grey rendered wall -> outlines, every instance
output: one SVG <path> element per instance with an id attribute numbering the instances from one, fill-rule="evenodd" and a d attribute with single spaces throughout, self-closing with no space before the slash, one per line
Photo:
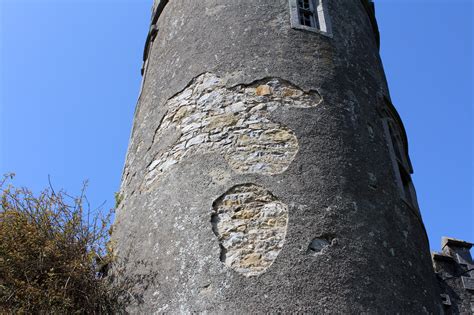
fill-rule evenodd
<path id="1" fill-rule="evenodd" d="M 378 110 L 388 92 L 373 30 L 364 7 L 359 0 L 336 0 L 327 2 L 333 37 L 291 28 L 288 0 L 173 0 L 166 5 L 157 23 L 158 33 L 150 51 L 143 89 L 138 105 L 122 183 L 123 201 L 118 209 L 114 236 L 118 256 L 123 259 L 123 279 L 136 282 L 129 311 L 136 313 L 165 312 L 255 313 L 301 311 L 305 312 L 437 313 L 439 309 L 427 240 L 421 218 L 400 199 Z M 203 74 L 220 81 L 209 87 L 240 97 L 246 92 L 265 97 L 265 92 L 255 92 L 259 86 L 275 81 L 300 93 L 319 96 L 320 102 L 301 106 L 270 106 L 262 115 L 263 125 L 270 123 L 297 141 L 295 153 L 281 169 L 265 172 L 238 171 L 229 164 L 225 151 L 205 146 L 188 152 L 148 184 L 155 161 L 172 151 L 183 136 L 182 126 L 172 125 L 180 99 L 185 98 L 186 88 L 198 88 Z M 282 219 L 284 230 L 278 234 L 282 245 L 274 260 L 256 275 L 246 274 L 223 263 L 219 226 L 211 222 L 224 195 L 242 186 L 263 192 L 269 201 L 283 205 Z M 168 129 L 163 129 L 162 123 L 170 124 Z"/>

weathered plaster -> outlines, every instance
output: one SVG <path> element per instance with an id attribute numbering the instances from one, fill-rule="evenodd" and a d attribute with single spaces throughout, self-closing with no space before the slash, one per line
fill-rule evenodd
<path id="1" fill-rule="evenodd" d="M 384 105 L 383 97 L 389 97 L 372 22 L 361 0 L 327 0 L 327 7 L 332 26 L 332 38 L 320 34 L 291 28 L 288 0 L 203 0 L 199 1 L 175 0 L 159 6 L 161 14 L 156 20 L 157 33 L 148 53 L 146 76 L 136 112 L 121 188 L 124 199 L 116 213 L 117 222 L 113 237 L 117 245 L 116 252 L 123 262 L 123 277 L 134 280 L 128 312 L 133 313 L 306 313 L 399 313 L 403 314 L 438 313 L 439 297 L 435 285 L 427 241 L 421 221 L 401 199 L 390 165 L 390 156 L 377 108 Z M 288 221 L 283 246 L 274 260 L 263 272 L 253 276 L 246 276 L 220 261 L 221 241 L 214 233 L 211 218 L 214 213 L 213 203 L 232 189 L 248 183 L 260 187 L 288 207 Z M 296 107 L 275 98 L 270 83 L 273 79 L 305 93 L 317 92 L 324 99 Z M 187 89 L 205 85 L 197 82 L 208 75 L 218 81 L 210 90 L 188 95 Z M 212 96 L 244 98 L 244 107 L 238 99 L 223 103 L 212 101 Z M 251 131 L 251 115 L 260 134 L 270 136 L 245 138 Z M 327 240 L 330 245 L 312 244 L 315 238 Z M 213 129 L 224 131 L 211 139 Z M 204 96 L 209 98 L 198 105 L 198 100 Z M 283 152 L 278 151 L 282 145 L 289 145 Z M 266 151 L 267 146 L 274 146 L 277 150 Z"/>

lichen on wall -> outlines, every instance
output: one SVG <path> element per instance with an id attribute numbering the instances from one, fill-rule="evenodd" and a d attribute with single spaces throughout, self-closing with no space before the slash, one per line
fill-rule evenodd
<path id="1" fill-rule="evenodd" d="M 194 79 L 188 87 L 169 100 L 166 105 L 168 110 L 157 130 L 153 144 L 169 139 L 169 133 L 178 134 L 176 141 L 164 152 L 159 152 L 148 166 L 145 185 L 148 186 L 157 180 L 162 173 L 191 153 L 200 150 L 204 152 L 217 152 L 223 155 L 233 170 L 239 173 L 255 173 L 269 175 L 282 173 L 287 169 L 298 151 L 298 141 L 294 132 L 282 124 L 270 121 L 267 114 L 281 106 L 301 108 L 316 107 L 321 101 L 320 95 L 315 91 L 306 92 L 283 80 L 274 78 L 266 79 L 250 85 L 240 85 L 230 88 L 226 87 L 220 78 L 207 72 Z"/>
<path id="2" fill-rule="evenodd" d="M 264 188 L 254 184 L 246 184 L 233 187 L 213 203 L 213 212 L 211 220 L 213 232 L 218 238 L 221 249 L 220 257 L 223 263 L 237 272 L 247 276 L 254 276 L 262 273 L 275 261 L 283 246 L 286 234 L 288 222 L 288 206 L 279 200 Z"/>

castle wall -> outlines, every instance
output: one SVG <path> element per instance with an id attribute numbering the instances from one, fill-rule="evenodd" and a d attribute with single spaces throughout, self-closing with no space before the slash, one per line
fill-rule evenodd
<path id="1" fill-rule="evenodd" d="M 433 253 L 432 256 L 434 268 L 439 283 L 442 300 L 444 314 L 470 314 L 474 313 L 474 264 L 471 255 L 470 250 L 473 244 L 468 242 L 446 237 L 443 237 L 441 246 L 442 251 Z"/>
<path id="2" fill-rule="evenodd" d="M 114 234 L 118 256 L 122 258 L 124 279 L 137 282 L 132 291 L 131 312 L 297 312 L 438 313 L 439 298 L 431 265 L 426 234 L 417 209 L 401 199 L 380 113 L 389 96 L 372 24 L 361 1 L 334 0 L 326 3 L 332 29 L 330 36 L 291 28 L 288 0 L 193 1 L 175 0 L 161 6 L 153 41 L 149 45 L 144 72 L 144 82 L 137 109 L 122 182 L 123 201 L 118 209 Z"/>

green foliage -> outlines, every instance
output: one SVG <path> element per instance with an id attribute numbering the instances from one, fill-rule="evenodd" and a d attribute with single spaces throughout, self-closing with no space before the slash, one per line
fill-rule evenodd
<path id="1" fill-rule="evenodd" d="M 91 211 L 84 193 L 86 183 L 79 197 L 72 197 L 63 191 L 55 192 L 51 187 L 36 195 L 26 188 L 16 188 L 9 183 L 13 176 L 8 174 L 0 183 L 0 313 L 42 313 L 81 314 L 114 313 L 119 312 L 118 289 L 113 288 L 111 281 L 104 277 L 106 267 L 111 262 L 113 255 L 108 245 L 110 224 L 112 211 L 103 216 L 101 211 Z"/>

